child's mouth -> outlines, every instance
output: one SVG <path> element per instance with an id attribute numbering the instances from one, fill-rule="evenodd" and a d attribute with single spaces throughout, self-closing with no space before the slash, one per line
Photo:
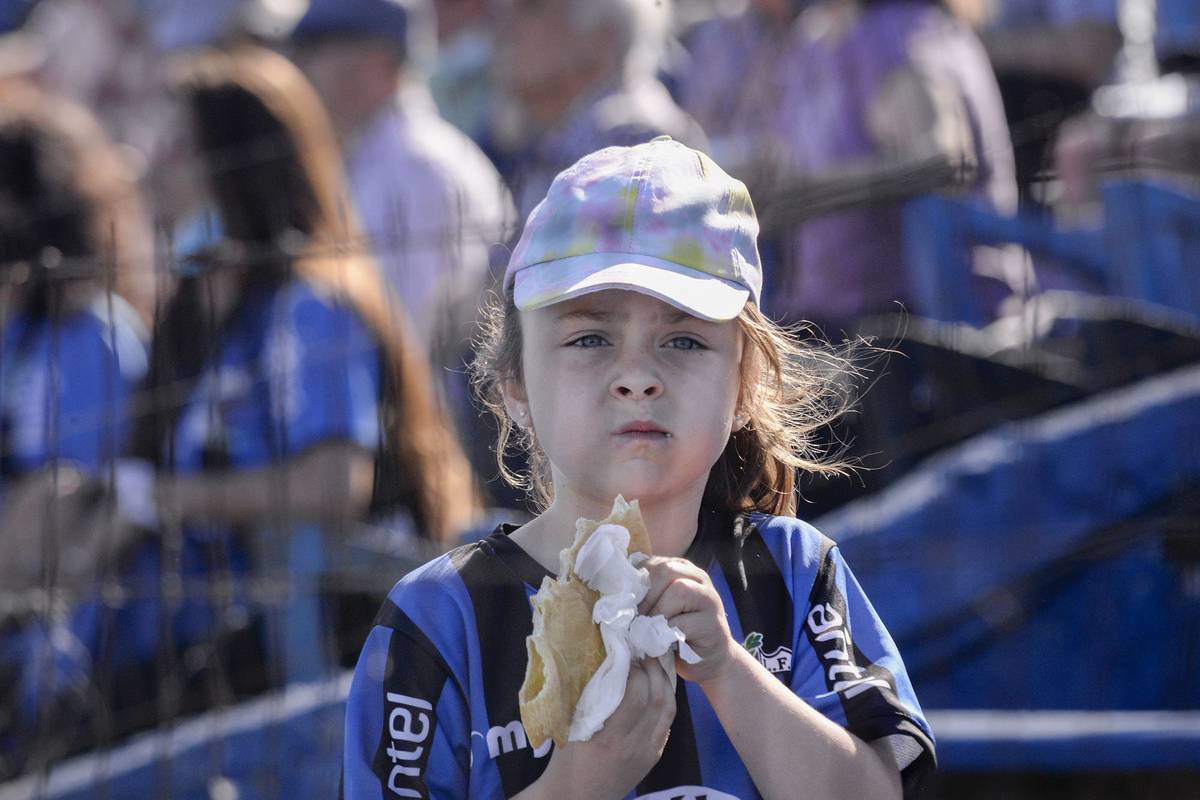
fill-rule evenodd
<path id="1" fill-rule="evenodd" d="M 671 438 L 671 434 L 654 423 L 647 421 L 639 421 L 625 425 L 614 433 L 622 439 L 638 441 L 659 441 Z"/>

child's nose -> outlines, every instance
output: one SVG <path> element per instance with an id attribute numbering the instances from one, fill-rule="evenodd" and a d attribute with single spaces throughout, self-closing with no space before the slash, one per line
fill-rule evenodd
<path id="1" fill-rule="evenodd" d="M 635 373 L 631 372 L 618 376 L 611 385 L 611 390 L 614 396 L 623 399 L 650 399 L 661 395 L 663 388 L 660 380 L 649 372 L 639 371 Z"/>

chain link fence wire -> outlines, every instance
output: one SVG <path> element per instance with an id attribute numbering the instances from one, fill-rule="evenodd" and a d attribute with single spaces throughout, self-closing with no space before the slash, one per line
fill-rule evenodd
<path id="1" fill-rule="evenodd" d="M 173 414 L 195 386 L 194 380 L 167 381 L 152 394 L 133 381 L 118 401 L 117 384 L 165 312 L 181 280 L 203 283 L 233 262 L 249 270 L 295 255 L 287 241 L 257 250 L 229 243 L 211 220 L 200 223 L 200 247 L 181 249 L 176 225 L 157 227 L 145 275 L 153 318 L 141 321 L 116 291 L 118 255 L 125 245 L 113 232 L 100 256 L 47 251 L 0 264 L 0 296 L 15 296 L 35 285 L 62 299 L 81 283 L 93 287 L 80 312 L 91 321 L 94 353 L 70 327 L 51 326 L 33 360 L 12 360 L 13 317 L 1 319 L 0 409 L 21 411 L 38 425 L 3 429 L 3 553 L 0 588 L 0 798 L 203 797 L 329 797 L 338 791 L 344 702 L 350 668 L 381 599 L 400 576 L 446 548 L 421 537 L 402 509 L 353 522 L 302 523 L 281 511 L 308 501 L 281 472 L 265 485 L 278 514 L 236 526 L 163 514 L 154 526 L 133 524 L 117 505 L 122 436 L 148 414 Z M 1071 313 L 1057 313 L 1070 334 L 1042 342 L 908 317 L 872 320 L 862 330 L 893 352 L 878 368 L 846 428 L 828 434 L 865 465 L 858 475 L 835 486 L 804 486 L 812 517 L 901 482 L 904 474 L 940 451 L 982 437 L 996 424 L 1014 424 L 1197 360 L 1196 320 L 1112 304 L 1101 309 L 1075 298 Z M 460 441 L 497 508 L 462 538 L 484 534 L 496 521 L 522 519 L 521 499 L 498 485 L 490 428 L 470 403 L 464 371 L 478 299 L 491 290 L 521 223 L 515 216 L 481 226 L 415 231 L 397 225 L 384 236 L 344 236 L 319 257 L 370 254 L 403 268 L 405 254 L 431 248 L 455 264 L 466 247 L 485 247 L 489 268 L 465 281 L 441 281 L 429 301 L 437 324 L 427 343 L 438 397 L 456 420 Z M 798 182 L 759 203 L 765 222 L 785 230 L 816 214 L 925 194 L 961 182 L 959 166 L 935 160 L 869 176 L 859 184 Z M 1195 497 L 1181 489 L 1179 505 L 1148 506 L 1149 520 L 1116 521 L 1070 551 L 992 590 L 1011 595 L 1054 594 L 1097 561 L 1163 527 L 1176 530 Z M 1033 614 L 1023 605 L 1006 616 L 996 594 L 979 598 L 913 629 L 931 681 Z M 863 543 L 865 573 L 889 560 L 922 570 L 931 585 L 956 579 L 955 551 L 931 551 L 920 542 L 890 540 L 885 559 Z M 279 158 L 279 143 L 266 138 L 211 155 L 216 170 L 236 170 Z M 325 367 L 357 355 L 352 339 L 305 341 L 306 357 Z M 201 314 L 190 334 L 210 354 L 224 342 L 214 314 Z M 94 394 L 62 407 L 63 386 L 95 368 Z M 285 359 L 268 374 L 225 379 L 286 385 L 296 379 Z M 82 470 L 61 443 L 92 442 L 98 467 Z M 35 470 L 24 470 L 12 456 L 23 437 L 43 456 Z M 201 414 L 213 423 L 229 411 L 215 391 Z M 1125 174 L 1162 165 L 1105 161 L 1104 171 Z M 46 208 L 26 211 L 28 225 L 52 220 L 62 209 Z M 1010 132 L 1018 145 L 1042 126 L 1032 118 Z M 213 486 L 213 506 L 229 505 L 229 486 Z M 1018 541 L 1034 541 L 1037 529 L 1004 531 Z M 1188 531 L 1171 537 L 1172 547 L 1188 552 Z M 1108 476 L 1103 490 L 1118 495 L 1127 488 Z M 945 524 L 970 529 L 967 510 Z M 128 358 L 105 370 L 104 353 Z M 317 482 L 332 493 L 341 475 Z M 1055 119 L 1087 108 L 1055 109 Z"/>

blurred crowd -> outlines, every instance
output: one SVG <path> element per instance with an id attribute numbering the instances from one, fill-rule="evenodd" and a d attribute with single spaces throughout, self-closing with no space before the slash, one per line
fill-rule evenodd
<path id="1" fill-rule="evenodd" d="M 209 707 L 351 663 L 401 553 L 417 559 L 527 514 L 521 493 L 498 480 L 493 433 L 470 400 L 472 330 L 524 220 L 559 171 L 592 150 L 668 135 L 703 150 L 750 187 L 763 225 L 766 312 L 840 340 L 868 329 L 882 315 L 905 315 L 1029 337 L 1029 310 L 1048 289 L 1129 295 L 1131 262 L 1072 249 L 1070 234 L 1106 231 L 1106 183 L 1115 176 L 1164 184 L 1186 201 L 1200 202 L 1200 6 L 1186 0 L 236 0 L 0 0 L 0 694 L 0 778 L 191 709 Z M 1039 250 L 1023 241 L 937 227 L 910 202 L 933 196 L 970 220 L 1021 220 L 1061 244 Z M 1194 268 L 1160 289 L 1181 310 L 1200 315 Z"/>

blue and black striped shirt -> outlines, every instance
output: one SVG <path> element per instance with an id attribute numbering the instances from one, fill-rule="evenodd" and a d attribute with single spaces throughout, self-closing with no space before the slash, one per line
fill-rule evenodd
<path id="1" fill-rule="evenodd" d="M 351 689 L 347 711 L 343 791 L 348 798 L 497 798 L 513 796 L 537 779 L 548 764 L 552 741 L 534 751 L 520 723 L 518 692 L 526 669 L 526 637 L 532 632 L 531 596 L 548 573 L 507 537 L 511 529 L 502 527 L 482 541 L 456 549 L 409 574 L 391 591 L 364 646 Z M 817 710 L 866 741 L 887 739 L 901 767 L 906 797 L 912 797 L 934 764 L 933 738 L 893 642 L 833 542 L 799 519 L 754 514 L 742 520 L 702 511 L 697 537 L 685 556 L 707 569 L 726 609 L 731 630 L 777 678 Z M 680 679 L 677 686 L 677 712 L 664 755 L 630 796 L 658 800 L 693 798 L 759 798 L 751 778 L 700 687 Z"/>

